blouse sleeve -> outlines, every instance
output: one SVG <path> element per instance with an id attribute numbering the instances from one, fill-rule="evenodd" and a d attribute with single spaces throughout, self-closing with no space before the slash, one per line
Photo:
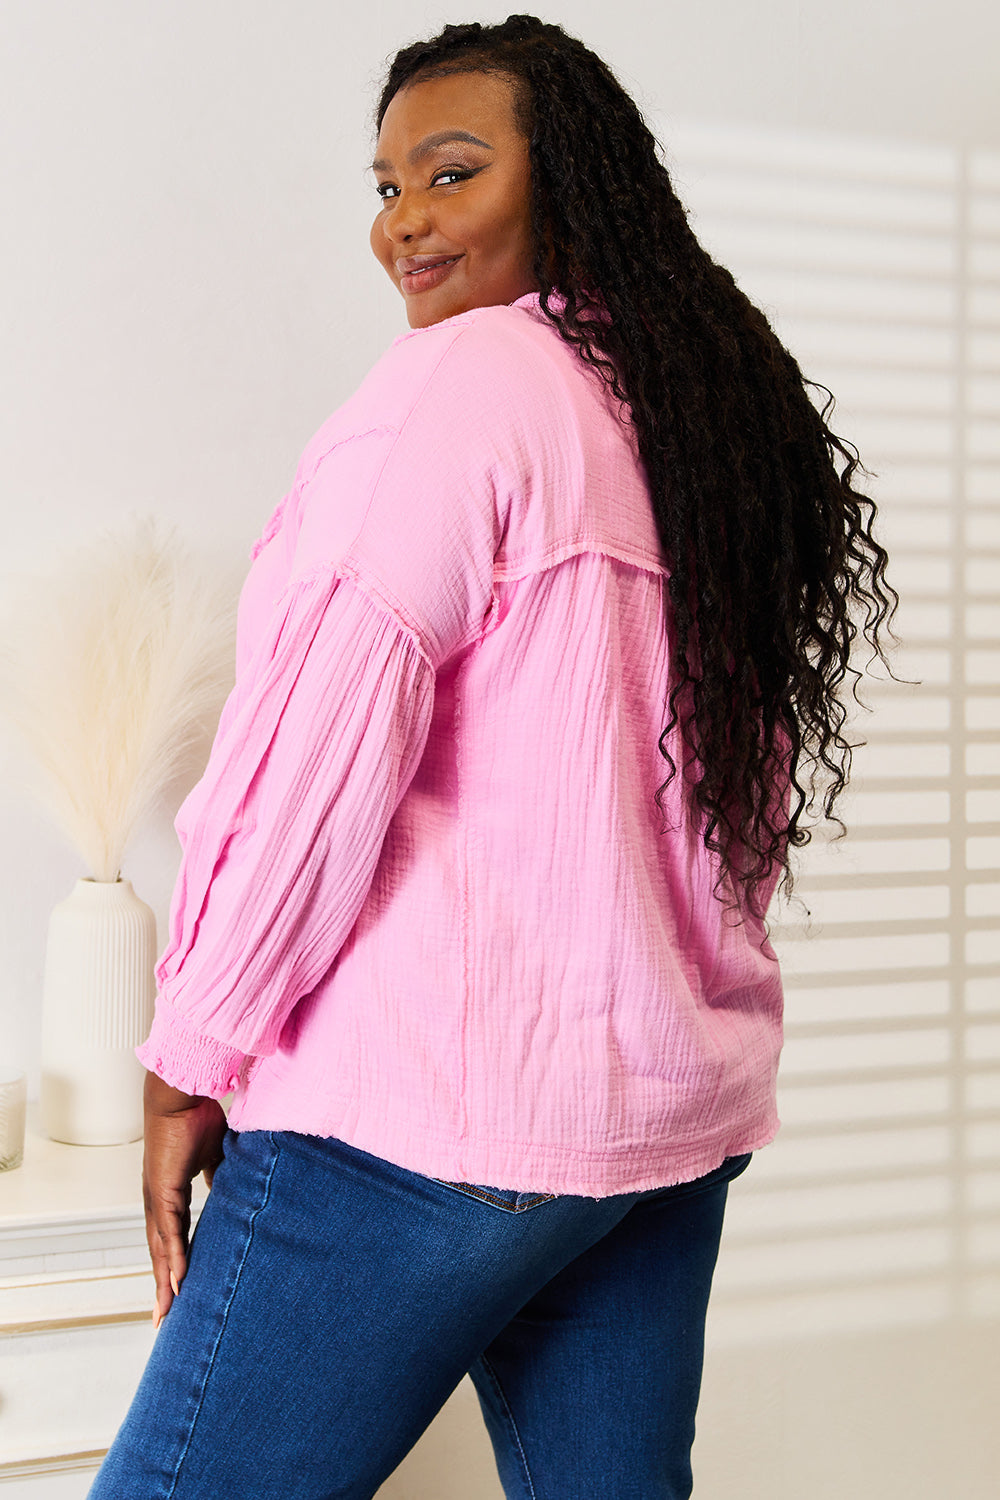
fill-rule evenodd
<path id="1" fill-rule="evenodd" d="M 271 1054 L 290 1011 L 330 967 L 356 920 L 372 881 L 387 825 L 417 768 L 430 729 L 435 673 L 416 637 L 358 584 L 322 567 L 288 586 L 224 709 L 206 772 L 181 808 L 176 825 L 184 853 L 171 907 L 169 941 L 157 967 L 158 997 L 152 1033 L 135 1052 L 146 1067 L 185 1092 L 218 1098 L 235 1087 L 245 1056 Z"/>
<path id="2" fill-rule="evenodd" d="M 224 709 L 206 772 L 177 815 L 183 857 L 171 907 L 169 942 L 157 967 L 158 999 L 152 1032 L 136 1053 L 147 1068 L 186 1092 L 219 1098 L 236 1086 L 245 1057 L 273 1054 L 291 1010 L 326 974 L 356 921 L 372 882 L 389 821 L 417 769 L 430 729 L 437 671 L 493 625 L 496 613 L 494 559 L 506 525 L 509 485 L 528 461 L 518 440 L 517 401 L 497 379 L 489 331 L 463 325 L 433 328 L 394 344 L 353 397 L 320 430 L 302 457 L 294 490 L 268 528 L 269 544 L 257 560 L 255 589 L 285 589 L 239 663 L 236 686 Z"/>

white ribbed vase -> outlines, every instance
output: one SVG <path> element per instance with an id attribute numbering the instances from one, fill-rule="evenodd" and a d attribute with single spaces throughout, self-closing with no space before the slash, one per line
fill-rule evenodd
<path id="1" fill-rule="evenodd" d="M 152 1022 L 155 996 L 155 913 L 136 895 L 129 881 L 103 882 L 81 878 L 68 898 L 53 908 L 48 929 L 43 996 L 41 1107 L 43 1129 L 55 1140 L 76 1144 L 101 1145 L 128 1143 L 143 1135 L 143 1085 L 145 1071 L 132 1050 L 147 1037 Z"/>

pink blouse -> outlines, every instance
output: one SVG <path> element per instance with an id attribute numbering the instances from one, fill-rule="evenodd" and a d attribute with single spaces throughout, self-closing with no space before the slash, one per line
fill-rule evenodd
<path id="1" fill-rule="evenodd" d="M 236 1130 L 281 1129 L 334 1137 L 424 1175 L 509 1188 L 600 1197 L 689 1180 L 773 1138 L 782 1000 L 778 963 L 759 921 L 734 922 L 711 892 L 717 871 L 674 781 L 661 816 L 653 798 L 668 769 L 656 745 L 668 715 L 663 564 L 633 426 L 597 373 L 557 333 L 530 292 L 510 305 L 483 307 L 401 334 L 306 447 L 293 486 L 263 533 L 241 597 L 236 685 L 225 706 L 207 769 L 176 818 L 182 851 L 151 1034 L 136 1052 L 146 1067 L 186 1092 L 219 1098 L 235 1090 L 228 1121 Z"/>

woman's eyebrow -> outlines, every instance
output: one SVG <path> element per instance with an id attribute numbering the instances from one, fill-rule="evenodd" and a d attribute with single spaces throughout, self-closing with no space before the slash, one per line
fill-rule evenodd
<path id="1" fill-rule="evenodd" d="M 408 159 L 411 164 L 415 164 L 439 146 L 452 141 L 460 141 L 473 144 L 490 150 L 494 149 L 491 145 L 467 131 L 446 129 L 429 134 L 408 153 Z M 377 171 L 391 170 L 391 164 L 386 158 L 377 158 L 371 163 L 370 170 Z"/>

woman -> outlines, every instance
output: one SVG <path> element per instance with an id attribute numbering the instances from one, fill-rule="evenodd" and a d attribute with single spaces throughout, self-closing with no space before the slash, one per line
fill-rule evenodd
<path id="1" fill-rule="evenodd" d="M 263 534 L 241 601 L 238 672 L 206 773 L 177 818 L 183 849 L 153 1031 L 138 1053 L 148 1069 L 144 1190 L 161 1330 L 136 1397 L 91 1496 L 371 1497 L 468 1371 L 475 1382 L 507 1495 L 687 1497 L 705 1318 L 728 1183 L 773 1135 L 782 987 L 763 917 L 822 772 L 828 816 L 850 766 L 840 701 L 859 610 L 876 651 L 893 605 L 868 501 L 850 485 L 858 463 L 807 399 L 800 371 L 760 314 L 696 243 L 637 109 L 601 61 L 557 26 L 515 15 L 499 26 L 457 25 L 395 57 L 377 109 L 375 254 L 405 301 L 409 326 L 306 448 L 292 489 Z M 202 1170 L 213 1189 L 188 1247 L 190 1181 Z"/>

